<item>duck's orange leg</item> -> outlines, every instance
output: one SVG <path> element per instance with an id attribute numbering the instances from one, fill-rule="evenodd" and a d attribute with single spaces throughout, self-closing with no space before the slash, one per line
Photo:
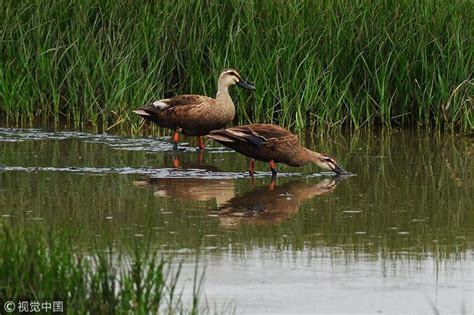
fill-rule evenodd
<path id="1" fill-rule="evenodd" d="M 254 177 L 253 176 L 255 172 L 255 160 L 253 159 L 251 159 L 250 163 L 249 172 L 250 176 Z"/>
<path id="2" fill-rule="evenodd" d="M 174 134 L 173 137 L 174 146 L 173 144 L 173 150 L 178 150 L 178 143 L 180 138 L 179 134 L 178 129 L 176 129 Z"/>
<path id="3" fill-rule="evenodd" d="M 271 173 L 272 171 L 272 176 L 276 176 L 277 175 L 276 162 L 275 164 L 274 160 L 270 160 L 269 162 Z"/>
<path id="4" fill-rule="evenodd" d="M 205 148 L 205 144 L 202 136 L 198 136 L 197 138 L 198 144 L 200 150 L 204 150 Z"/>

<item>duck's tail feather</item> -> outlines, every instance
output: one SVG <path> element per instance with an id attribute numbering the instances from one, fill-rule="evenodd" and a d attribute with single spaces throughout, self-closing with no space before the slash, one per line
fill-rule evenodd
<path id="1" fill-rule="evenodd" d="M 219 142 L 223 144 L 241 141 L 247 142 L 255 146 L 259 146 L 262 144 L 267 142 L 267 139 L 257 134 L 244 132 L 240 129 L 236 128 L 230 128 L 226 129 L 212 131 L 208 137 Z"/>
<path id="2" fill-rule="evenodd" d="M 235 142 L 234 140 L 224 135 L 212 132 L 211 134 L 207 136 L 209 138 L 218 142 L 222 142 L 226 143 L 231 142 Z"/>
<path id="3" fill-rule="evenodd" d="M 150 115 L 151 114 L 146 111 L 140 108 L 136 110 L 133 110 L 134 113 L 139 115 L 140 116 L 146 118 L 144 117 L 149 117 Z"/>

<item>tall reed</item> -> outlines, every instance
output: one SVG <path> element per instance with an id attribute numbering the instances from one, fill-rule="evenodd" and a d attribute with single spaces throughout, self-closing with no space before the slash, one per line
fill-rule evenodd
<path id="1" fill-rule="evenodd" d="M 88 124 L 137 130 L 139 119 L 130 113 L 132 109 L 155 99 L 181 93 L 215 94 L 217 74 L 226 67 L 236 67 L 257 86 L 256 94 L 238 93 L 235 97 L 238 109 L 236 123 L 261 122 L 274 122 L 300 130 L 315 126 L 321 128 L 340 126 L 422 126 L 473 131 L 474 59 L 474 2 L 469 0 L 377 1 L 301 1 L 254 1 L 246 0 L 216 1 L 170 1 L 82 0 L 24 1 L 4 0 L 1 5 L 0 34 L 0 112 L 12 123 L 64 117 L 77 125 Z"/>

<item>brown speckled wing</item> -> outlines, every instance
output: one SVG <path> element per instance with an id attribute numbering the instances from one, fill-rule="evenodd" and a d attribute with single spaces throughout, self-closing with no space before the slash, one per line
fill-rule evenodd
<path id="1" fill-rule="evenodd" d="M 276 125 L 266 124 L 255 124 L 229 128 L 222 130 L 212 132 L 210 138 L 245 155 L 258 160 L 265 161 L 273 160 L 277 162 L 282 162 L 286 163 L 291 160 L 293 154 L 300 148 L 297 136 L 285 129 Z"/>
<path id="2" fill-rule="evenodd" d="M 138 114 L 143 113 L 142 117 L 148 120 L 152 121 L 160 126 L 167 128 L 175 129 L 179 127 L 183 128 L 196 129 L 197 135 L 201 133 L 201 130 L 197 130 L 202 128 L 202 118 L 206 116 L 207 113 L 215 101 L 214 99 L 205 96 L 195 95 L 180 95 L 170 98 L 159 100 L 144 106 L 135 111 Z"/>
<path id="3" fill-rule="evenodd" d="M 249 128 L 254 133 L 258 134 L 266 138 L 268 142 L 276 146 L 288 146 L 299 145 L 299 141 L 298 137 L 286 129 L 276 125 L 268 124 L 255 124 L 251 125 L 243 126 Z"/>
<path id="4" fill-rule="evenodd" d="M 156 101 L 139 108 L 146 111 L 150 113 L 154 113 L 158 114 L 164 111 L 177 110 L 175 109 L 186 110 L 190 110 L 201 106 L 204 104 L 208 104 L 215 100 L 208 97 L 197 95 L 180 95 L 171 98 L 163 99 Z"/>
<path id="5" fill-rule="evenodd" d="M 196 106 L 203 103 L 208 103 L 212 101 L 214 99 L 205 96 L 197 95 L 181 95 L 166 99 L 165 100 L 166 104 L 168 104 L 168 108 L 173 108 L 173 107 L 186 105 L 191 106 Z"/>

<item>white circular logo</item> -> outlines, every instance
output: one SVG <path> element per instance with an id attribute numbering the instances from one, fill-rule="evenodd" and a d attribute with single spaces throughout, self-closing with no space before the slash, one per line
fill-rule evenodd
<path id="1" fill-rule="evenodd" d="M 11 301 L 7 301 L 6 303 L 5 301 L 4 307 L 5 311 L 9 313 L 13 312 L 15 309 L 15 302 Z"/>

